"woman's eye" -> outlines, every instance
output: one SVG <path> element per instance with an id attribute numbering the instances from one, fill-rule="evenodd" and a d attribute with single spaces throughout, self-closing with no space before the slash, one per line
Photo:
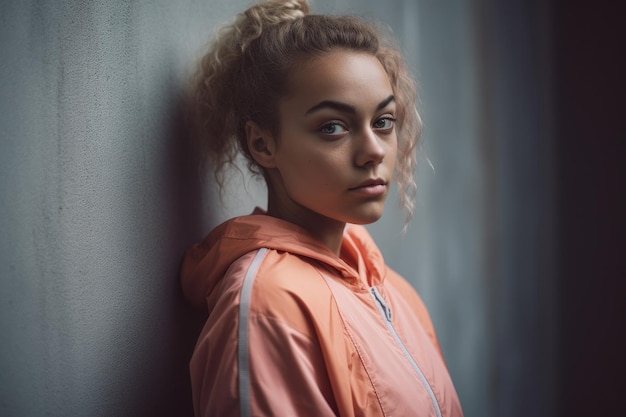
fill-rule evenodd
<path id="1" fill-rule="evenodd" d="M 324 134 L 329 135 L 335 135 L 347 132 L 348 131 L 344 127 L 337 123 L 329 123 L 321 127 L 320 131 Z"/>
<path id="2" fill-rule="evenodd" d="M 394 126 L 395 118 L 388 117 L 384 117 L 384 118 L 379 119 L 374 122 L 374 128 L 384 130 L 390 129 Z"/>

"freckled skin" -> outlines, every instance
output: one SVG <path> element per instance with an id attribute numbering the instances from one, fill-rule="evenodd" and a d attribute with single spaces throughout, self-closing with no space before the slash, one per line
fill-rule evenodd
<path id="1" fill-rule="evenodd" d="M 346 223 L 365 224 L 374 222 L 381 217 L 395 165 L 397 149 L 397 138 L 394 124 L 395 106 L 391 84 L 385 70 L 376 58 L 368 54 L 342 50 L 337 50 L 323 56 L 302 62 L 290 75 L 288 81 L 289 93 L 279 101 L 281 130 L 274 147 L 272 165 L 266 168 L 269 182 L 269 197 L 268 214 L 299 224 L 313 233 L 337 253 Z M 359 191 L 354 188 L 371 179 L 382 179 L 385 184 L 370 189 L 370 193 Z M 327 105 L 319 103 L 339 103 Z"/>

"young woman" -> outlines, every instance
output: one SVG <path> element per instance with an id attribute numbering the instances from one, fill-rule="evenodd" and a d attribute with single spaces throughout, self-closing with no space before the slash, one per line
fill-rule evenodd
<path id="1" fill-rule="evenodd" d="M 256 209 L 253 214 L 229 220 L 212 231 L 205 240 L 189 250 L 183 266 L 182 282 L 187 299 L 193 304 L 208 309 L 208 319 L 198 339 L 190 365 L 195 414 L 201 416 L 459 416 L 463 414 L 424 304 L 409 284 L 386 266 L 380 252 L 362 225 L 380 219 L 391 181 L 397 179 L 403 204 L 411 214 L 414 185 L 412 177 L 420 123 L 415 107 L 415 86 L 397 49 L 372 25 L 357 18 L 309 15 L 307 0 L 273 1 L 253 5 L 221 32 L 202 62 L 195 88 L 202 134 L 210 163 L 215 167 L 218 183 L 223 184 L 224 169 L 242 152 L 252 172 L 262 175 L 268 187 L 268 210 Z"/>

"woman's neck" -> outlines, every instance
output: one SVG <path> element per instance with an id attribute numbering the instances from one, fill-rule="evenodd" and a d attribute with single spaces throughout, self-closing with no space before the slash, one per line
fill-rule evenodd
<path id="1" fill-rule="evenodd" d="M 343 239 L 343 235 L 346 223 L 337 221 L 329 218 L 300 205 L 292 200 L 284 201 L 275 194 L 270 191 L 268 194 L 268 207 L 267 214 L 271 216 L 285 220 L 304 228 L 333 252 L 338 256 L 340 255 L 341 245 Z"/>

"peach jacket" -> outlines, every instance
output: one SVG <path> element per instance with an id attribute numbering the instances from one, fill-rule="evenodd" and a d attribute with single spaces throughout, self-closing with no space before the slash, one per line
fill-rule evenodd
<path id="1" fill-rule="evenodd" d="M 190 364 L 193 401 L 196 416 L 342 416 L 413 416 L 452 417 L 463 416 L 459 401 L 443 359 L 431 321 L 422 300 L 406 281 L 386 266 L 381 254 L 364 227 L 351 225 L 346 228 L 340 258 L 298 226 L 263 214 L 254 214 L 233 219 L 217 227 L 206 239 L 189 250 L 184 260 L 181 278 L 185 295 L 192 304 L 208 309 L 208 318 L 195 347 Z"/>

